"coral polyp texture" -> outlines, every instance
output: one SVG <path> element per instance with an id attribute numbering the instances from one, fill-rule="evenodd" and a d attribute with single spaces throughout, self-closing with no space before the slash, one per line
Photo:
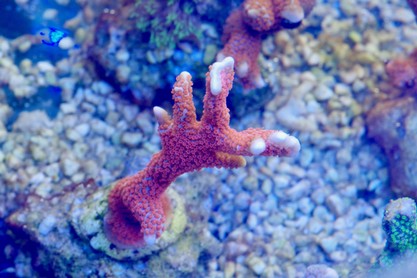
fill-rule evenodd
<path id="1" fill-rule="evenodd" d="M 222 39 L 224 46 L 223 50 L 219 53 L 218 58 L 220 60 L 227 56 L 232 56 L 236 61 L 236 72 L 246 89 L 250 89 L 263 87 L 265 83 L 261 75 L 257 60 L 260 52 L 262 39 L 263 35 L 283 29 L 293 29 L 301 25 L 303 19 L 310 13 L 314 6 L 316 1 L 312 0 L 246 0 L 242 5 L 229 16 L 226 22 Z"/>
<path id="2" fill-rule="evenodd" d="M 228 56 L 221 62 L 213 63 L 206 75 L 206 93 L 204 99 L 204 110 L 200 122 L 196 118 L 196 110 L 193 103 L 191 75 L 187 72 L 182 72 L 177 78 L 172 90 L 172 94 L 174 102 L 172 118 L 163 108 L 154 107 L 154 113 L 159 124 L 158 132 L 161 138 L 162 150 L 154 155 L 146 168 L 133 175 L 120 180 L 109 194 L 109 210 L 105 220 L 105 228 L 107 236 L 117 247 L 139 247 L 151 244 L 161 235 L 165 228 L 166 214 L 168 205 L 164 197 L 164 193 L 168 186 L 179 176 L 184 173 L 199 170 L 205 167 L 214 167 L 235 168 L 245 166 L 246 162 L 243 156 L 294 156 L 300 151 L 300 144 L 298 139 L 281 131 L 250 128 L 239 132 L 229 126 L 230 116 L 226 103 L 226 99 L 231 88 L 234 76 L 234 59 Z"/>
<path id="3" fill-rule="evenodd" d="M 416 262 L 417 246 L 417 210 L 415 201 L 413 199 L 405 197 L 392 201 L 386 206 L 382 223 L 382 225 L 387 237 L 386 245 L 382 253 L 378 258 L 371 270 L 372 278 L 383 273 L 383 277 L 415 277 L 415 271 L 417 266 Z"/>

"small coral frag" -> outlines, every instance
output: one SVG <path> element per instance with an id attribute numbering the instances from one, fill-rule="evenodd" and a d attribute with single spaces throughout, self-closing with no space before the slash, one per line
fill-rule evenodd
<path id="1" fill-rule="evenodd" d="M 120 247 L 134 247 L 153 244 L 166 228 L 166 207 L 164 199 L 161 197 L 170 184 L 180 175 L 207 167 L 214 167 L 235 168 L 245 166 L 246 162 L 243 156 L 261 155 L 266 156 L 294 156 L 300 151 L 300 144 L 298 139 L 281 131 L 252 128 L 239 132 L 229 127 L 230 116 L 226 103 L 226 99 L 232 86 L 234 73 L 234 60 L 230 57 L 212 65 L 206 76 L 206 90 L 203 115 L 199 122 L 196 118 L 196 111 L 193 103 L 191 75 L 186 72 L 181 73 L 177 78 L 172 91 L 174 102 L 172 119 L 165 110 L 159 107 L 154 107 L 154 113 L 159 124 L 159 133 L 162 144 L 162 150 L 153 156 L 146 168 L 135 174 L 119 181 L 109 194 L 109 212 L 105 221 L 107 237 L 115 244 Z"/>

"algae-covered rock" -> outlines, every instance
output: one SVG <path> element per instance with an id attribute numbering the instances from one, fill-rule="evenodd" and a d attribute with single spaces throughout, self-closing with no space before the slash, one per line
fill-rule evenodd
<path id="1" fill-rule="evenodd" d="M 206 218 L 189 223 L 185 210 L 186 205 L 180 195 L 171 187 L 165 192 L 171 202 L 172 216 L 168 223 L 167 229 L 154 245 L 145 248 L 131 249 L 119 249 L 108 241 L 103 232 L 103 218 L 107 211 L 107 197 L 111 187 L 98 187 L 92 179 L 82 183 L 65 188 L 61 193 L 46 198 L 33 194 L 29 196 L 24 207 L 12 214 L 7 220 L 9 232 L 22 245 L 18 256 L 19 260 L 28 263 L 16 263 L 16 273 L 23 277 L 45 277 L 41 274 L 47 273 L 56 277 L 165 277 L 169 273 L 169 277 L 204 277 L 204 270 L 197 268 L 197 263 L 201 254 L 216 256 L 222 247 L 207 230 Z M 194 210 L 193 214 L 199 214 L 198 210 Z M 186 204 L 190 208 L 194 205 Z"/>
<path id="2" fill-rule="evenodd" d="M 78 235 L 89 242 L 91 247 L 96 250 L 101 251 L 107 255 L 115 259 L 120 260 L 128 259 L 135 260 L 148 255 L 165 248 L 178 240 L 185 228 L 187 223 L 187 217 L 185 211 L 184 202 L 178 194 L 172 188 L 168 188 L 165 193 L 170 201 L 172 212 L 172 216 L 168 219 L 167 228 L 154 245 L 144 247 L 135 249 L 124 249 L 118 248 L 106 238 L 103 228 L 103 219 L 107 211 L 107 196 L 110 190 L 115 184 L 115 183 L 108 188 L 95 192 L 83 203 L 75 202 L 71 212 L 71 223 Z"/>

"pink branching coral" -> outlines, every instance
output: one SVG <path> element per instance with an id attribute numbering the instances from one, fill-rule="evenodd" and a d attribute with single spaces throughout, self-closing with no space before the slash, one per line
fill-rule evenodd
<path id="1" fill-rule="evenodd" d="M 241 7 L 234 11 L 227 20 L 224 29 L 222 40 L 225 45 L 223 50 L 218 55 L 220 61 L 226 56 L 232 56 L 236 61 L 236 72 L 243 84 L 245 88 L 249 89 L 262 87 L 266 84 L 262 79 L 257 61 L 261 46 L 261 39 L 263 35 L 283 29 L 290 29 L 298 27 L 302 21 L 311 11 L 315 4 L 316 0 L 245 0 Z"/>
<path id="2" fill-rule="evenodd" d="M 252 128 L 239 132 L 229 126 L 229 111 L 226 105 L 226 98 L 231 89 L 234 75 L 234 58 L 228 57 L 222 61 L 213 64 L 206 76 L 206 93 L 204 99 L 204 110 L 200 122 L 196 118 L 196 111 L 193 103 L 191 75 L 183 71 L 176 79 L 172 92 L 174 102 L 172 119 L 165 110 L 159 107 L 154 107 L 154 113 L 159 124 L 159 133 L 162 144 L 162 150 L 153 156 L 146 168 L 133 175 L 120 180 L 109 194 L 109 211 L 105 219 L 105 228 L 108 238 L 119 247 L 138 247 L 154 243 L 164 230 L 168 205 L 164 193 L 168 186 L 179 176 L 184 173 L 199 170 L 205 167 L 214 167 L 235 168 L 245 166 L 246 162 L 242 156 L 262 155 L 267 156 L 294 156 L 300 151 L 300 145 L 298 139 L 281 131 Z"/>

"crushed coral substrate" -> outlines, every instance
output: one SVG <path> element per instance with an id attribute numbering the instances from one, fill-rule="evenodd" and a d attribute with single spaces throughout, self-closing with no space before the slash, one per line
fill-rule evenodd
<path id="1" fill-rule="evenodd" d="M 153 106 L 159 106 L 171 113 L 171 90 L 177 76 L 183 71 L 190 72 L 194 83 L 194 100 L 198 111 L 202 111 L 206 72 L 222 48 L 222 27 L 227 17 L 243 1 L 180 1 L 176 4 L 167 4 L 165 13 L 179 8 L 181 14 L 194 15 L 190 22 L 199 27 L 195 34 L 179 29 L 176 44 L 152 49 L 152 36 L 161 35 L 156 26 L 166 26 L 167 22 L 156 22 L 153 29 L 139 20 L 132 25 L 122 25 L 126 13 L 136 20 L 138 16 L 120 6 L 122 2 L 132 9 L 138 5 L 149 5 L 139 11 L 150 13 L 163 10 L 144 1 L 57 0 L 53 1 L 7 0 L 5 6 L 18 13 L 9 15 L 23 21 L 20 28 L 3 24 L 8 30 L 0 33 L 0 276 L 22 277 L 357 277 L 364 276 L 384 249 L 386 236 L 382 227 L 385 206 L 396 196 L 391 188 L 388 161 L 382 149 L 368 137 L 367 114 L 375 104 L 400 93 L 388 83 L 385 62 L 412 51 L 417 44 L 417 23 L 405 0 L 385 0 L 319 1 L 298 28 L 263 34 L 258 63 L 265 87 L 248 92 L 236 79 L 228 104 L 231 111 L 230 126 L 237 130 L 259 127 L 272 130 L 281 130 L 298 138 L 302 149 L 297 157 L 246 157 L 246 166 L 235 169 L 206 169 L 181 175 L 165 191 L 170 204 L 162 236 L 151 244 L 137 248 L 121 248 L 108 240 L 103 223 L 108 209 L 107 197 L 115 182 L 144 168 L 161 147 Z M 41 43 L 50 27 L 62 26 L 60 42 L 53 45 Z M 151 31 L 141 37 L 129 36 L 139 25 Z M 0 20 L 8 11 L 0 6 Z"/>

